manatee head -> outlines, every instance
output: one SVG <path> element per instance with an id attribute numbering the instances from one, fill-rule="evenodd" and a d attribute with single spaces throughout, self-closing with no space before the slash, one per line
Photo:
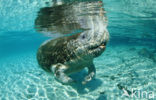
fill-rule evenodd
<path id="1" fill-rule="evenodd" d="M 78 35 L 77 38 L 70 40 L 67 46 L 69 48 L 70 48 L 74 47 L 74 51 L 77 56 L 81 56 L 93 58 L 100 56 L 102 54 L 106 47 L 106 45 L 109 39 L 109 34 L 106 28 L 104 28 L 101 32 L 99 31 L 93 33 L 92 34 L 93 30 L 88 30 Z"/>

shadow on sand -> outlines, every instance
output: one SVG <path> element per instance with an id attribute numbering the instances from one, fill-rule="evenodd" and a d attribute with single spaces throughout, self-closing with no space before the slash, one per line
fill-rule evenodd
<path id="1" fill-rule="evenodd" d="M 72 78 L 77 82 L 75 84 L 71 84 L 72 87 L 80 94 L 84 94 L 95 90 L 100 86 L 102 85 L 102 81 L 96 78 L 85 84 L 82 84 L 82 82 L 84 79 L 84 78 L 87 74 L 86 70 L 84 70 L 82 71 L 72 75 L 71 78 Z"/>

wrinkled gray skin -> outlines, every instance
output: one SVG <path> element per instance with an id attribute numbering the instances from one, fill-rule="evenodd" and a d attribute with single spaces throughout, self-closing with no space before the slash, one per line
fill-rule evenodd
<path id="1" fill-rule="evenodd" d="M 85 23 L 85 27 L 87 26 L 88 28 L 89 29 L 82 32 L 71 36 L 65 37 L 61 37 L 53 40 L 49 40 L 43 43 L 38 50 L 37 55 L 37 59 L 40 66 L 45 70 L 53 73 L 57 80 L 58 80 L 63 83 L 70 83 L 74 82 L 68 75 L 72 74 L 73 73 L 78 72 L 85 68 L 86 66 L 88 69 L 88 75 L 85 77 L 83 82 L 82 83 L 84 84 L 91 80 L 95 77 L 95 73 L 96 73 L 95 67 L 93 63 L 93 59 L 101 55 L 105 49 L 107 43 L 109 39 L 109 34 L 106 27 L 107 27 L 107 21 L 104 15 L 100 13 L 98 14 L 100 15 L 81 17 L 79 17 L 79 21 L 78 23 L 82 26 L 84 26 Z M 83 23 L 81 20 L 83 19 Z"/>

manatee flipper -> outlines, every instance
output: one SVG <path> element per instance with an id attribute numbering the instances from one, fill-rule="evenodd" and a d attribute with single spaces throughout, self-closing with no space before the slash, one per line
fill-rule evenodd
<path id="1" fill-rule="evenodd" d="M 88 75 L 87 75 L 82 83 L 83 84 L 85 84 L 90 81 L 95 77 L 96 71 L 94 64 L 92 62 L 91 66 L 88 67 Z"/>
<path id="2" fill-rule="evenodd" d="M 74 82 L 70 77 L 65 74 L 65 70 L 66 71 L 68 67 L 60 63 L 56 64 L 51 66 L 51 70 L 54 74 L 55 78 L 62 83 L 65 84 Z"/>

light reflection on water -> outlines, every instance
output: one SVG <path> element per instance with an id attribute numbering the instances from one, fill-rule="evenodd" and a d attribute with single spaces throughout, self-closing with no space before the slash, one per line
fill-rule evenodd
<path id="1" fill-rule="evenodd" d="M 94 24 L 95 24 L 99 23 L 97 22 L 96 17 L 105 16 L 105 12 L 104 10 L 102 1 L 94 0 L 96 1 L 88 2 L 89 1 L 83 2 L 77 2 L 79 1 L 73 2 L 66 2 L 60 5 L 54 5 L 50 7 L 46 7 L 42 8 L 39 10 L 37 18 L 35 20 L 35 27 L 38 32 L 48 34 L 56 34 L 54 33 L 61 34 L 67 34 L 74 33 L 78 31 L 84 31 L 92 28 L 94 28 L 90 25 L 92 20 Z M 107 17 L 102 17 L 104 18 L 99 19 L 105 23 L 107 23 L 106 18 Z M 96 21 L 94 21 L 95 19 Z"/>

